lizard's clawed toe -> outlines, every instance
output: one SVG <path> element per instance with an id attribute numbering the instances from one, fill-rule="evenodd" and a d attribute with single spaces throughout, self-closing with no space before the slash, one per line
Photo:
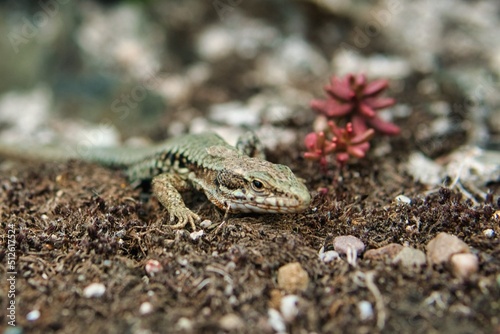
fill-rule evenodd
<path id="1" fill-rule="evenodd" d="M 186 211 L 180 211 L 172 213 L 170 213 L 170 221 L 178 220 L 178 223 L 174 225 L 171 225 L 170 228 L 175 229 L 182 229 L 189 223 L 194 232 L 196 228 L 195 222 L 197 222 L 201 221 L 200 217 L 196 214 L 193 212 L 189 210 L 184 210 Z"/>

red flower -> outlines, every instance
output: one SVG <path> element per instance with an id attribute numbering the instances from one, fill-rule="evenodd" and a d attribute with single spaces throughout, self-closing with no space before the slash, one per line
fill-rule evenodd
<path id="1" fill-rule="evenodd" d="M 354 129 L 352 123 L 348 123 L 345 128 L 340 128 L 331 120 L 328 125 L 333 135 L 332 141 L 326 139 L 324 132 L 316 133 L 309 133 L 305 138 L 305 145 L 309 151 L 304 153 L 304 157 L 309 160 L 318 161 L 323 171 L 325 173 L 328 161 L 327 157 L 331 154 L 334 154 L 336 159 L 340 166 L 344 166 L 350 157 L 361 158 L 365 156 L 370 146 L 369 142 L 376 132 L 372 129 L 368 129 L 362 133 L 357 134 Z"/>
<path id="2" fill-rule="evenodd" d="M 355 75 L 349 74 L 342 78 L 332 77 L 329 84 L 324 88 L 328 95 L 327 99 L 323 100 L 313 100 L 310 104 L 311 108 L 330 117 L 339 117 L 351 115 L 350 121 L 351 121 L 356 133 L 364 133 L 370 126 L 378 131 L 388 135 L 395 135 L 399 134 L 400 130 L 396 125 L 382 120 L 376 113 L 376 110 L 382 109 L 391 106 L 395 104 L 395 100 L 391 98 L 378 97 L 379 94 L 386 89 L 388 85 L 388 81 L 382 79 L 367 83 L 366 78 L 363 74 Z"/>
<path id="3" fill-rule="evenodd" d="M 370 147 L 369 141 L 373 138 L 375 131 L 372 129 L 368 129 L 361 133 L 355 131 L 352 123 L 347 123 L 346 128 L 340 128 L 331 120 L 328 124 L 334 136 L 332 142 L 335 146 L 336 161 L 342 166 L 347 162 L 350 156 L 357 158 L 363 158 Z"/>
<path id="4" fill-rule="evenodd" d="M 305 145 L 308 151 L 304 153 L 304 158 L 309 160 L 318 161 L 322 169 L 326 172 L 327 160 L 327 155 L 333 152 L 335 148 L 335 144 L 325 138 L 324 131 L 319 133 L 309 133 L 305 138 Z"/>

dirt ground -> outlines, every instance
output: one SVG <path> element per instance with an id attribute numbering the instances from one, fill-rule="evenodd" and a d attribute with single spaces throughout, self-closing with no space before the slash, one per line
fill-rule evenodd
<path id="1" fill-rule="evenodd" d="M 398 163 L 405 154 L 405 143 L 394 139 L 394 144 L 400 151 L 379 159 L 369 158 L 351 166 L 339 176 L 339 172 L 324 177 L 300 157 L 300 146 L 269 153 L 269 160 L 287 164 L 305 181 L 314 196 L 309 210 L 301 214 L 279 215 L 232 215 L 223 227 L 217 228 L 224 215 L 201 195 L 186 198 L 190 207 L 214 223 L 200 239 L 192 240 L 189 231 L 173 231 L 168 228 L 165 211 L 154 198 L 150 198 L 146 188 L 132 188 L 120 172 L 76 161 L 65 163 L 35 163 L 3 162 L 0 180 L 0 214 L 3 230 L 7 232 L 9 224 L 15 224 L 17 267 L 16 294 L 18 324 L 28 333 L 146 333 L 179 332 L 215 333 L 230 332 L 273 332 L 268 321 L 268 310 L 279 290 L 277 283 L 277 269 L 288 263 L 299 262 L 309 275 L 310 281 L 305 291 L 298 293 L 298 317 L 286 326 L 289 333 L 363 333 L 384 332 L 413 333 L 492 333 L 500 331 L 500 262 L 499 223 L 492 215 L 498 208 L 498 192 L 491 197 L 492 201 L 475 207 L 460 194 L 445 188 L 435 189 L 424 198 L 421 194 L 427 190 L 399 170 Z M 319 248 L 332 249 L 332 238 L 339 235 L 354 235 L 361 239 L 369 250 L 391 243 L 408 245 L 424 251 L 427 243 L 440 232 L 447 232 L 463 239 L 480 259 L 479 272 L 465 281 L 454 277 L 447 268 L 423 267 L 420 271 L 393 265 L 388 261 L 372 261 L 359 258 L 355 267 L 344 260 L 326 264 L 318 258 Z M 357 305 L 363 299 L 374 305 L 379 301 L 358 277 L 373 272 L 374 283 L 380 292 L 382 303 L 371 319 L 361 321 Z M 93 282 L 100 282 L 107 288 L 101 297 L 87 298 L 82 291 Z M 145 265 L 151 259 L 159 260 L 162 270 L 153 276 L 146 274 Z M 400 193 L 412 198 L 412 204 L 398 204 L 393 200 Z M 0 248 L 1 271 L 6 272 L 6 246 Z M 37 309 L 41 314 L 37 321 L 26 321 L 26 314 Z M 141 314 L 140 305 L 145 302 L 152 304 L 152 312 Z M 489 240 L 481 232 L 488 227 L 498 235 Z M 234 328 L 223 321 L 231 314 Z M 315 191 L 326 186 L 329 191 Z"/>

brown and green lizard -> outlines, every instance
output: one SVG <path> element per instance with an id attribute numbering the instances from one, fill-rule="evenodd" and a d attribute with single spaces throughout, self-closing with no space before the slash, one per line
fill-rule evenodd
<path id="1" fill-rule="evenodd" d="M 303 211 L 308 208 L 311 197 L 305 185 L 298 179 L 287 166 L 271 163 L 261 158 L 258 151 L 251 157 L 243 153 L 253 151 L 247 143 L 253 144 L 255 136 L 247 136 L 247 141 L 239 141 L 238 148 L 229 145 L 220 137 L 213 133 L 204 133 L 177 137 L 147 148 L 103 148 L 93 147 L 64 151 L 60 149 L 26 150 L 10 147 L 0 147 L 0 155 L 16 156 L 27 154 L 36 159 L 51 160 L 78 159 L 124 170 L 131 182 L 146 180 L 152 180 L 152 191 L 159 201 L 168 211 L 171 222 L 178 221 L 172 228 L 177 229 L 183 228 L 189 223 L 194 231 L 196 222 L 200 222 L 200 217 L 187 208 L 181 197 L 180 192 L 194 189 L 203 192 L 211 202 L 220 208 L 229 212 L 291 213 Z"/>

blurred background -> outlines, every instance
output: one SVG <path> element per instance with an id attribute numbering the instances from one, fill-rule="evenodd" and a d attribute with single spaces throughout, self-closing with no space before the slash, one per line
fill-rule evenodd
<path id="1" fill-rule="evenodd" d="M 216 130 L 231 141 L 244 128 L 257 129 L 268 146 L 301 142 L 304 133 L 312 131 L 315 116 L 307 105 L 312 98 L 325 96 L 322 88 L 331 75 L 365 72 L 369 79 L 384 78 L 390 80 L 390 95 L 398 99 L 399 104 L 383 115 L 403 127 L 402 139 L 431 158 L 452 151 L 458 143 L 498 149 L 500 129 L 500 95 L 497 90 L 500 65 L 500 5 L 497 0 L 472 1 L 392 0 L 366 1 L 328 0 L 294 1 L 269 0 L 265 1 L 231 0 L 196 1 L 73 1 L 65 0 L 15 1 L 0 1 L 1 20 L 0 105 L 0 142 L 32 141 L 38 143 L 85 140 L 93 144 L 113 145 L 126 140 L 156 140 L 190 131 Z"/>

